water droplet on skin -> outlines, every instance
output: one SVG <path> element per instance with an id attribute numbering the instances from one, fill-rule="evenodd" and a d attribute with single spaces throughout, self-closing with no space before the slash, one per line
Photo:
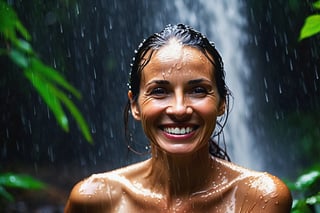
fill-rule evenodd
<path id="1" fill-rule="evenodd" d="M 181 63 L 177 63 L 176 65 L 176 69 L 179 70 L 182 68 L 182 64 Z"/>

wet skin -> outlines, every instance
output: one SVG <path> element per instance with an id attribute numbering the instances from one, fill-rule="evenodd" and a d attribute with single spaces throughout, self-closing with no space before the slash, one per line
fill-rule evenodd
<path id="1" fill-rule="evenodd" d="M 72 191 L 65 212 L 173 212 L 222 212 L 220 213 L 231 212 L 237 213 L 246 212 L 252 212 L 283 213 L 290 212 L 291 200 L 290 193 L 285 185 L 277 178 L 266 173 L 260 173 L 248 170 L 225 161 L 218 159 L 212 159 L 211 177 L 202 184 L 199 184 L 199 189 L 182 195 L 171 195 L 163 193 L 161 189 L 162 185 L 160 181 L 154 180 L 154 184 L 148 181 L 152 172 L 152 160 L 147 161 L 108 173 L 93 175 L 87 179 L 77 184 Z"/>
<path id="2" fill-rule="evenodd" d="M 289 190 L 281 180 L 269 174 L 252 171 L 217 158 L 211 157 L 208 152 L 209 148 L 208 142 L 215 127 L 217 117 L 224 113 L 225 104 L 224 99 L 219 96 L 213 74 L 214 70 L 213 66 L 206 56 L 197 49 L 181 45 L 173 39 L 166 45 L 153 53 L 150 61 L 143 70 L 140 88 L 140 94 L 137 102 L 133 101 L 130 90 L 128 94 L 130 100 L 133 117 L 141 122 L 145 133 L 150 141 L 152 149 L 152 158 L 146 161 L 109 172 L 94 175 L 80 182 L 73 188 L 65 209 L 65 213 L 76 212 L 207 212 L 290 212 L 291 202 L 291 196 Z"/>

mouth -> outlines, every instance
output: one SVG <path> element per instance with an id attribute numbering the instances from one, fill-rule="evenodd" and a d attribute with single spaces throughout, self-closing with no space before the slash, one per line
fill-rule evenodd
<path id="1" fill-rule="evenodd" d="M 176 126 L 172 126 L 170 127 L 163 127 L 161 128 L 165 133 L 173 135 L 184 135 L 189 134 L 196 130 L 199 127 L 197 126 L 188 126 L 184 127 Z"/>

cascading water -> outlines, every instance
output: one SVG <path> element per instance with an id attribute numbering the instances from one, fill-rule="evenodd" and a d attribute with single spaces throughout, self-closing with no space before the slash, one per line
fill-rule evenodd
<path id="1" fill-rule="evenodd" d="M 250 132 L 248 124 L 250 115 L 250 110 L 252 99 L 246 95 L 244 85 L 250 75 L 250 71 L 247 65 L 244 53 L 243 44 L 246 40 L 246 35 L 243 29 L 246 23 L 245 17 L 241 14 L 243 6 L 238 0 L 220 1 L 205 1 L 207 0 L 192 1 L 191 4 L 187 4 L 186 1 L 178 0 L 175 3 L 177 14 L 176 20 L 188 24 L 192 26 L 208 36 L 209 40 L 213 40 L 217 48 L 220 52 L 224 61 L 226 73 L 226 78 L 227 84 L 232 92 L 234 99 L 231 103 L 232 111 L 227 124 L 225 132 L 225 138 L 228 150 L 233 162 L 254 169 L 261 169 L 261 162 L 254 151 L 253 145 L 254 141 L 253 135 Z"/>

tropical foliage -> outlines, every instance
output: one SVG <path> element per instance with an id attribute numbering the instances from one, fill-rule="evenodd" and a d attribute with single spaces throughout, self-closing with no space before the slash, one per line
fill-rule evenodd
<path id="1" fill-rule="evenodd" d="M 292 182 L 287 182 L 287 184 L 292 192 L 294 193 L 296 198 L 294 199 L 292 208 L 292 212 L 295 213 L 307 213 L 318 212 L 317 207 L 319 211 L 320 199 L 320 193 L 319 189 L 320 185 L 320 166 L 316 166 L 316 167 L 311 169 L 300 176 L 298 177 L 296 181 Z"/>
<path id="2" fill-rule="evenodd" d="M 92 137 L 88 125 L 79 110 L 74 103 L 68 96 L 67 92 L 71 94 L 78 99 L 81 99 L 81 94 L 70 84 L 66 80 L 59 72 L 49 66 L 45 65 L 37 56 L 30 43 L 31 39 L 30 35 L 19 19 L 14 10 L 6 3 L 2 0 L 0 0 L 0 34 L 5 44 L 0 49 L 0 56 L 8 56 L 12 62 L 21 68 L 26 78 L 29 79 L 32 84 L 41 97 L 53 113 L 58 123 L 64 131 L 69 131 L 69 122 L 62 105 L 64 105 L 69 111 L 77 123 L 83 135 L 88 142 L 92 143 Z"/>
<path id="3" fill-rule="evenodd" d="M 300 176 L 293 182 L 287 182 L 290 189 L 295 195 L 296 198 L 293 201 L 292 211 L 290 212 L 297 213 L 307 213 L 318 212 L 320 209 L 320 189 L 319 191 L 320 183 L 320 166 L 318 165 L 304 173 Z M 320 15 L 316 14 L 315 15 L 311 15 L 307 17 L 303 26 L 300 32 L 299 40 L 305 39 L 320 33 Z M 320 1 L 316 1 L 318 2 L 313 3 L 313 8 L 320 11 Z"/>
<path id="4" fill-rule="evenodd" d="M 23 25 L 12 7 L 2 0 L 0 0 L 0 56 L 3 57 L 7 56 L 10 60 L 22 70 L 24 75 L 31 83 L 52 112 L 61 128 L 65 131 L 69 132 L 69 124 L 67 116 L 62 106 L 63 105 L 67 108 L 77 123 L 83 135 L 88 142 L 92 143 L 92 137 L 87 124 L 80 111 L 68 96 L 67 92 L 71 94 L 78 99 L 81 99 L 81 94 L 70 84 L 66 80 L 59 72 L 42 62 L 37 56 L 30 43 L 31 37 L 28 31 Z M 10 188 L 25 189 L 42 189 L 46 185 L 30 176 L 26 175 L 10 173 L 0 173 L 0 200 L 14 201 L 13 195 L 6 190 Z"/>
<path id="5" fill-rule="evenodd" d="M 311 37 L 320 32 L 320 14 L 309 15 L 305 20 L 305 22 L 300 32 L 299 40 L 300 40 Z M 313 8 L 317 10 L 320 10 L 320 1 L 316 1 L 318 2 L 313 3 Z"/>
<path id="6" fill-rule="evenodd" d="M 26 175 L 9 173 L 4 173 L 0 174 L 0 202 L 2 198 L 8 201 L 14 201 L 14 197 L 5 189 L 7 188 L 28 189 L 43 189 L 46 185 L 40 181 L 37 180 L 30 176 Z"/>

